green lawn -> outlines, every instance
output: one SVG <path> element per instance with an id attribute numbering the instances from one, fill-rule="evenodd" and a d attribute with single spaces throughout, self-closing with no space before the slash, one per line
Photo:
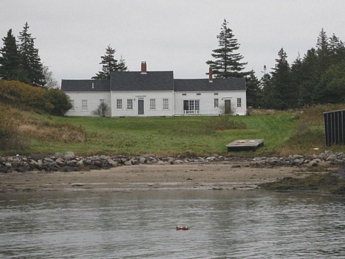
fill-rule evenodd
<path id="1" fill-rule="evenodd" d="M 219 117 L 207 117 L 201 116 L 187 117 L 121 118 L 79 117 L 40 117 L 41 122 L 47 120 L 55 124 L 70 124 L 83 129 L 85 137 L 82 142 L 41 141 L 38 137 L 31 139 L 30 153 L 44 153 L 65 152 L 71 150 L 78 154 L 119 154 L 130 155 L 153 154 L 165 156 L 172 155 L 193 155 L 197 156 L 217 154 L 228 154 L 225 145 L 237 139 L 265 139 L 265 145 L 254 153 L 257 154 L 270 154 L 276 149 L 282 147 L 291 136 L 295 133 L 298 121 L 291 120 L 291 114 L 266 115 Z M 253 152 L 241 152 L 240 155 L 252 155 Z M 236 129 L 239 124 L 242 128 Z"/>

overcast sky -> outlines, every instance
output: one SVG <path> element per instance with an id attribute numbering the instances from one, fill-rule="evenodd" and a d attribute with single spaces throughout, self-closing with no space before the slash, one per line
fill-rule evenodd
<path id="1" fill-rule="evenodd" d="M 174 71 L 174 78 L 207 78 L 208 67 L 205 62 L 211 59 L 212 50 L 218 47 L 217 37 L 224 19 L 226 19 L 240 45 L 239 53 L 244 56 L 243 62 L 248 62 L 246 70 L 255 70 L 257 78 L 261 78 L 263 66 L 267 66 L 268 72 L 274 67 L 278 52 L 282 47 L 286 51 L 290 65 L 296 59 L 299 52 L 302 58 L 308 49 L 315 47 L 318 35 L 323 27 L 329 37 L 334 34 L 345 42 L 345 0 L 0 0 L 1 11 L 0 26 L 0 37 L 4 38 L 10 28 L 17 38 L 25 23 L 30 25 L 29 31 L 35 39 L 35 47 L 39 49 L 39 55 L 43 63 L 48 66 L 61 85 L 61 79 L 89 79 L 101 69 L 100 60 L 108 44 L 116 50 L 115 59 L 124 58 L 129 71 L 139 71 L 141 62 L 146 60 L 148 71 Z"/>

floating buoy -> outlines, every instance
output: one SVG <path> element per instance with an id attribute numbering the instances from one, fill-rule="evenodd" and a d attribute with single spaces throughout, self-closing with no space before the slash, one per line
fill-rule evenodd
<path id="1" fill-rule="evenodd" d="M 188 226 L 176 226 L 176 230 L 189 230 Z"/>

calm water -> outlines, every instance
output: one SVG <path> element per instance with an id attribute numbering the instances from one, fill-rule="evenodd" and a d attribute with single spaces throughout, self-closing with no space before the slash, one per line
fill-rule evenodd
<path id="1" fill-rule="evenodd" d="M 162 191 L 154 191 L 125 193 L 117 192 L 109 193 L 61 192 L 33 194 L 0 194 L 0 258 L 334 258 L 345 257 L 345 198 L 310 194 L 285 194 L 250 191 Z M 175 231 L 175 225 L 189 225 L 190 231 Z"/>

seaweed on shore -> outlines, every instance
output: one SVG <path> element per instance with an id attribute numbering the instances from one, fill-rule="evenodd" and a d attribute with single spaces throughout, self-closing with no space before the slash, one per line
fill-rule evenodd
<path id="1" fill-rule="evenodd" d="M 343 195 L 345 194 L 345 168 L 341 168 L 334 172 L 323 174 L 313 174 L 304 178 L 300 178 L 286 177 L 278 181 L 274 182 L 260 184 L 259 187 L 266 190 L 281 191 L 312 191 Z"/>

